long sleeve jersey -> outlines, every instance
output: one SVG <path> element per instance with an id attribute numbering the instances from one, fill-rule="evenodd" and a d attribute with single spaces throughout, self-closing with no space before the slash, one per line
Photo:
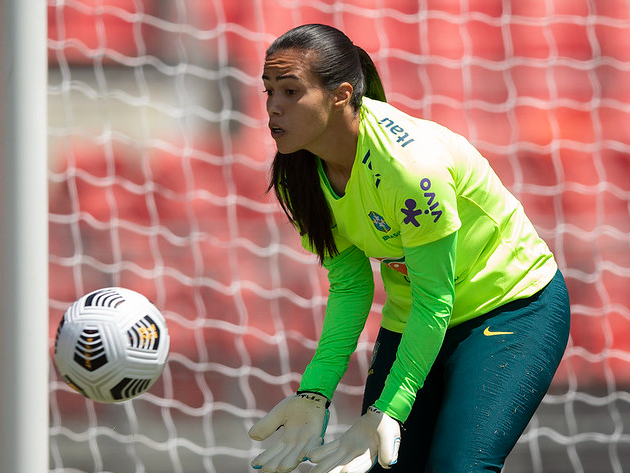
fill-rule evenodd
<path id="1" fill-rule="evenodd" d="M 300 390 L 317 391 L 331 398 L 346 369 L 370 310 L 375 289 L 369 258 L 380 261 L 381 275 L 386 295 L 381 324 L 386 329 L 403 334 L 396 358 L 376 407 L 399 420 L 405 420 L 440 348 L 446 329 L 483 314 L 508 302 L 535 294 L 551 280 L 557 269 L 552 253 L 537 233 L 518 200 L 506 189 L 483 156 L 463 137 L 434 122 L 410 116 L 386 103 L 364 98 L 360 113 L 359 135 L 353 168 L 343 196 L 338 196 L 331 187 L 320 160 L 319 167 L 320 182 L 333 216 L 333 233 L 339 254 L 325 259 L 330 285 L 324 325 L 317 352 L 303 374 Z M 303 238 L 303 245 L 310 250 L 307 238 Z"/>

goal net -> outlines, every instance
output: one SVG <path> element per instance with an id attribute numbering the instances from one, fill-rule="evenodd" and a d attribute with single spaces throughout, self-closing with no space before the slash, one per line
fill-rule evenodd
<path id="1" fill-rule="evenodd" d="M 553 385 L 507 462 L 506 472 L 622 472 L 630 463 L 630 6 L 627 0 L 162 0 L 48 0 L 49 29 L 50 341 L 65 309 L 84 293 L 106 286 L 124 286 L 148 296 L 168 318 L 172 350 L 164 374 L 148 393 L 119 405 L 94 404 L 70 390 L 50 364 L 50 470 L 54 472 L 244 472 L 261 447 L 246 436 L 252 423 L 297 388 L 302 371 L 312 355 L 321 329 L 327 290 L 326 277 L 314 258 L 301 250 L 297 236 L 265 189 L 274 145 L 268 134 L 261 76 L 264 50 L 275 37 L 299 23 L 321 22 L 339 27 L 372 55 L 384 81 L 389 102 L 417 116 L 435 120 L 466 136 L 480 149 L 524 207 L 556 255 L 570 290 L 573 317 L 570 343 Z M 358 416 L 363 383 L 379 321 L 384 292 L 377 286 L 373 312 L 333 402 L 328 436 L 337 436 Z"/>

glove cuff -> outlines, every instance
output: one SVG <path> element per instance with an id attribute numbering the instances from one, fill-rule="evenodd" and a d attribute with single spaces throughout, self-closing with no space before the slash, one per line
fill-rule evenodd
<path id="1" fill-rule="evenodd" d="M 327 398 L 321 394 L 316 392 L 310 391 L 297 391 L 296 395 L 302 398 L 318 402 L 325 402 L 325 407 L 327 410 L 332 402 Z"/>
<path id="2" fill-rule="evenodd" d="M 401 431 L 405 431 L 404 423 L 399 420 L 394 418 L 390 416 L 373 405 L 372 405 L 368 407 L 367 411 L 372 412 L 378 414 L 382 414 L 386 415 L 397 422 L 398 423 L 401 430 Z"/>

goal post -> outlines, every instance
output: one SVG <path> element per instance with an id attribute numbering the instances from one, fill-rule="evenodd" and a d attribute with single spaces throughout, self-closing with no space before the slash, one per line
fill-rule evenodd
<path id="1" fill-rule="evenodd" d="M 0 121 L 0 193 L 1 206 L 0 215 L 0 471 L 19 473 L 43 473 L 48 471 L 49 412 L 48 303 L 48 206 L 47 139 L 47 14 L 45 2 L 38 0 L 3 0 L 0 5 L 0 103 L 2 110 Z"/>

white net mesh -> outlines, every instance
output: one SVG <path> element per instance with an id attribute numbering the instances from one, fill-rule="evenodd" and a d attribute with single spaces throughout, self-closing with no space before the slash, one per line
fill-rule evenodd
<path id="1" fill-rule="evenodd" d="M 275 37 L 299 23 L 320 22 L 338 26 L 372 55 L 381 73 L 390 102 L 410 113 L 440 122 L 472 139 L 521 202 L 554 251 L 566 276 L 572 300 L 573 322 L 570 345 L 550 392 L 508 461 L 506 472 L 622 472 L 630 461 L 630 144 L 630 3 L 626 0 L 393 0 L 346 1 L 290 0 L 49 0 L 50 286 L 51 345 L 60 316 L 76 298 L 95 288 L 118 285 L 144 293 L 166 314 L 172 338 L 172 353 L 162 379 L 144 396 L 120 405 L 99 405 L 83 399 L 65 385 L 51 365 L 51 472 L 243 472 L 260 447 L 246 436 L 252 422 L 297 387 L 302 370 L 312 355 L 321 326 L 327 284 L 314 259 L 300 249 L 297 237 L 265 190 L 273 144 L 268 136 L 260 75 L 265 48 Z M 334 401 L 330 435 L 335 436 L 356 417 L 383 296 L 379 287 L 369 324 Z"/>

